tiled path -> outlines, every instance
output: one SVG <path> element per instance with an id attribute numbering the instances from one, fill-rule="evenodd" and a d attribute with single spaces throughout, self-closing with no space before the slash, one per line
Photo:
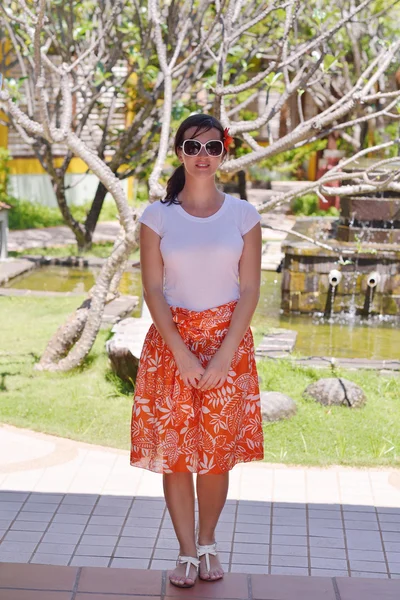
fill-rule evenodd
<path id="1" fill-rule="evenodd" d="M 400 578 L 400 509 L 345 505 L 255 502 L 230 499 L 226 505 L 217 530 L 218 547 L 222 564 L 227 572 L 337 576 Z M 0 493 L 0 505 L 2 524 L 5 529 L 0 547 L 0 561 L 78 566 L 95 566 L 149 569 L 169 569 L 174 566 L 178 548 L 171 522 L 162 498 L 145 496 L 131 497 L 89 494 L 48 494 L 6 491 Z"/>
<path id="2" fill-rule="evenodd" d="M 155 570 L 172 568 L 177 555 L 177 544 L 171 522 L 164 503 L 161 476 L 129 465 L 128 453 L 2 426 L 0 434 L 0 562 L 45 563 L 73 566 L 129 567 Z M 220 555 L 226 571 L 242 573 L 365 577 L 400 579 L 400 470 L 372 469 L 359 470 L 335 467 L 329 469 L 289 467 L 259 463 L 235 466 L 230 475 L 229 497 L 217 530 Z"/>
<path id="3" fill-rule="evenodd" d="M 400 581 L 319 577 L 319 578 L 280 576 L 233 574 L 227 574 L 223 581 L 208 583 L 198 581 L 192 589 L 181 590 L 171 585 L 165 571 L 152 572 L 140 570 L 119 570 L 113 569 L 60 567 L 39 565 L 0 565 L 0 600 L 167 600 L 180 597 L 243 600 L 398 600 L 400 596 Z"/>

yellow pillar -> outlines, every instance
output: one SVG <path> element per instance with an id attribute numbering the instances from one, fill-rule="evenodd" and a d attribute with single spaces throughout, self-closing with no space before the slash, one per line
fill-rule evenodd
<path id="1" fill-rule="evenodd" d="M 0 124 L 0 148 L 8 148 L 8 126 Z M 8 54 L 11 45 L 8 39 L 4 39 L 3 42 L 0 42 L 0 61 L 2 60 L 3 56 Z M 0 119 L 7 122 L 8 118 L 4 112 L 0 110 Z M 3 74 L 4 78 L 7 74 L 7 70 Z"/>
<path id="2" fill-rule="evenodd" d="M 312 152 L 309 157 L 308 168 L 308 177 L 309 181 L 314 181 L 316 180 L 317 170 L 317 152 Z"/>
<path id="3" fill-rule="evenodd" d="M 136 97 L 136 93 L 137 77 L 136 73 L 132 73 L 129 78 L 128 82 L 129 90 L 129 99 L 126 106 L 125 123 L 127 129 L 132 123 L 134 115 L 134 110 Z M 128 202 L 133 202 L 134 198 L 134 176 L 128 178 L 127 183 L 127 192 Z"/>

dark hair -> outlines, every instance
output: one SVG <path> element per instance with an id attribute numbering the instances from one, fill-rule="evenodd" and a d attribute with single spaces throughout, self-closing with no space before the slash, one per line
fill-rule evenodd
<path id="1" fill-rule="evenodd" d="M 224 134 L 224 129 L 219 120 L 212 116 L 200 113 L 190 116 L 181 123 L 176 133 L 174 141 L 174 146 L 175 154 L 178 155 L 177 151 L 184 141 L 184 134 L 186 130 L 192 127 L 197 127 L 193 135 L 197 135 L 199 132 L 208 131 L 213 128 L 219 130 L 221 134 L 221 140 L 223 140 Z M 163 203 L 173 204 L 182 204 L 176 197 L 178 193 L 182 190 L 185 184 L 185 172 L 184 165 L 180 165 L 174 172 L 167 182 L 167 193 L 165 199 L 160 201 Z"/>

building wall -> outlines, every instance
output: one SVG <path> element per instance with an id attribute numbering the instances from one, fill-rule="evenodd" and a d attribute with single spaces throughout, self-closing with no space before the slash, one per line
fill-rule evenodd
<path id="1" fill-rule="evenodd" d="M 56 198 L 49 175 L 43 169 L 40 164 L 36 159 L 20 158 L 11 161 L 11 171 L 9 189 L 9 194 L 17 198 L 39 203 L 51 207 L 57 206 Z M 83 161 L 77 158 L 73 158 L 65 177 L 66 186 L 73 185 L 72 189 L 67 190 L 66 194 L 68 203 L 79 205 L 93 199 L 99 180 L 94 174 L 85 174 L 87 167 Z M 133 191 L 133 178 L 129 178 L 120 182 L 131 201 Z M 56 159 L 56 164 L 61 162 L 62 159 Z M 110 194 L 107 194 L 106 199 L 111 198 Z"/>
<path id="2" fill-rule="evenodd" d="M 12 175 L 10 178 L 9 193 L 14 197 L 35 203 L 39 203 L 49 207 L 57 207 L 57 202 L 56 197 L 52 187 L 51 181 L 48 175 Z M 93 200 L 98 184 L 98 179 L 95 175 L 91 174 L 86 175 L 83 180 L 81 174 L 71 174 L 67 173 L 65 178 L 66 186 L 75 184 L 71 190 L 67 190 L 66 195 L 68 204 L 81 205 L 88 201 Z M 123 180 L 121 184 L 127 195 L 130 189 L 128 180 Z M 107 194 L 106 200 L 112 197 Z"/>
<path id="3" fill-rule="evenodd" d="M 47 206 L 57 206 L 56 198 L 52 186 L 50 178 L 43 169 L 34 154 L 32 147 L 24 141 L 16 130 L 10 127 L 0 125 L 0 147 L 8 148 L 12 159 L 10 165 L 11 171 L 9 191 L 10 195 L 33 202 L 39 202 Z M 66 186 L 76 184 L 72 189 L 67 191 L 67 202 L 77 204 L 81 204 L 93 198 L 99 181 L 97 177 L 91 173 L 86 175 L 87 166 L 81 159 L 74 157 L 71 161 L 65 178 Z M 112 121 L 112 126 L 122 130 L 131 123 L 134 113 L 132 106 L 126 104 L 126 99 L 117 95 L 116 108 Z M 103 132 L 97 123 L 98 109 L 94 108 L 92 112 L 88 123 L 83 129 L 81 138 L 91 148 L 95 149 L 101 138 Z M 50 103 L 55 102 L 59 83 L 54 73 L 50 70 L 47 89 Z M 63 144 L 52 144 L 55 166 L 60 166 L 67 149 Z M 132 200 L 134 188 L 134 178 L 131 177 L 121 183 L 128 196 L 128 200 Z M 108 107 L 113 100 L 114 93 L 111 88 L 101 98 L 104 105 Z M 127 72 L 127 64 L 121 63 L 115 66 L 114 70 L 119 77 Z M 78 92 L 75 99 L 75 110 L 85 105 L 86 99 Z M 6 75 L 16 77 L 21 76 L 19 65 L 15 65 Z M 0 43 L 0 54 L 9 50 L 9 44 L 8 39 Z M 52 55 L 51 60 L 58 64 L 60 59 Z M 130 78 L 134 84 L 136 80 L 134 75 Z M 21 110 L 26 108 L 22 100 Z M 2 118 L 7 119 L 5 114 L 1 113 Z M 109 193 L 106 198 L 110 197 Z"/>

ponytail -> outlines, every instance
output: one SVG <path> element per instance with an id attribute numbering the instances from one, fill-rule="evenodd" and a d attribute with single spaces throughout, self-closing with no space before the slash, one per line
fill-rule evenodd
<path id="1" fill-rule="evenodd" d="M 180 201 L 175 201 L 176 197 L 180 191 L 184 188 L 185 182 L 185 167 L 181 164 L 174 172 L 167 182 L 167 193 L 164 200 L 161 200 L 162 203 L 169 201 L 169 205 L 173 203 L 176 204 L 180 204 Z"/>

